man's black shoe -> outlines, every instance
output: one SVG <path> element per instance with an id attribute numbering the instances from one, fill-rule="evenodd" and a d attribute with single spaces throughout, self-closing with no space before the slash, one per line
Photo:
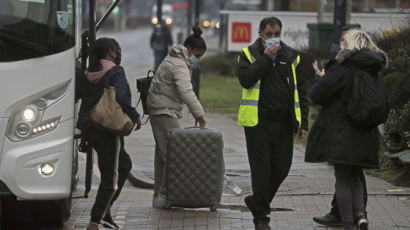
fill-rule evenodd
<path id="1" fill-rule="evenodd" d="M 342 227 L 343 225 L 343 224 L 340 217 L 335 215 L 331 212 L 328 213 L 323 216 L 313 217 L 313 221 L 319 224 L 329 226 L 338 227 Z"/>
<path id="2" fill-rule="evenodd" d="M 99 222 L 106 228 L 117 230 L 119 229 L 119 227 L 113 220 L 111 216 L 106 216 Z"/>
<path id="3" fill-rule="evenodd" d="M 269 219 L 265 220 L 254 220 L 255 226 L 255 230 L 271 230 L 271 229 L 269 225 Z"/>

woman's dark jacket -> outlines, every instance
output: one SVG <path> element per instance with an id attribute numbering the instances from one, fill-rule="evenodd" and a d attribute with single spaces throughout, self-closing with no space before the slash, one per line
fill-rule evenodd
<path id="1" fill-rule="evenodd" d="M 306 150 L 305 162 L 327 162 L 335 164 L 343 164 L 354 165 L 366 168 L 378 168 L 379 134 L 377 126 L 367 129 L 355 127 L 346 116 L 346 101 L 350 94 L 353 83 L 353 71 L 363 70 L 370 73 L 374 77 L 383 68 L 387 59 L 383 54 L 367 50 L 355 51 L 346 50 L 339 53 L 338 58 L 338 62 L 327 71 L 325 75 L 314 83 L 310 93 L 310 98 L 314 103 L 323 106 L 309 134 Z"/>
<path id="2" fill-rule="evenodd" d="M 127 80 L 125 74 L 123 67 L 117 65 L 107 72 L 104 75 L 97 84 L 90 83 L 85 76 L 80 79 L 75 79 L 81 81 L 81 83 L 76 83 L 80 89 L 81 93 L 77 94 L 82 96 L 81 97 L 82 100 L 78 118 L 77 127 L 81 130 L 84 128 L 89 127 L 87 121 L 89 117 L 91 111 L 102 95 L 105 87 L 109 86 L 113 86 L 116 90 L 116 100 L 123 110 L 135 124 L 140 116 L 136 110 L 131 104 L 131 91 Z"/>
<path id="3" fill-rule="evenodd" d="M 260 79 L 260 91 L 258 109 L 259 120 L 266 118 L 277 121 L 285 121 L 290 120 L 295 130 L 297 129 L 298 125 L 295 114 L 294 106 L 294 89 L 295 85 L 291 66 L 299 53 L 281 41 L 281 47 L 274 61 L 273 59 L 264 53 L 264 46 L 261 38 L 258 38 L 249 48 L 250 53 L 255 59 L 252 65 L 246 56 L 243 51 L 238 59 L 239 64 L 237 69 L 239 81 L 242 87 L 248 89 L 254 86 Z M 301 107 L 301 129 L 308 130 L 308 108 L 307 95 L 305 87 L 306 77 L 300 63 L 296 69 L 296 73 L 300 107 Z"/>

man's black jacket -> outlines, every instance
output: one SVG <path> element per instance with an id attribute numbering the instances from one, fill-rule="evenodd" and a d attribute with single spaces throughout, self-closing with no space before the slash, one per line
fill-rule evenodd
<path id="1" fill-rule="evenodd" d="M 252 65 L 246 56 L 242 51 L 239 58 L 238 75 L 239 81 L 242 87 L 248 89 L 255 85 L 261 79 L 260 87 L 259 104 L 258 106 L 259 120 L 261 117 L 273 120 L 284 121 L 290 119 L 296 131 L 297 124 L 294 108 L 294 80 L 291 65 L 296 59 L 299 52 L 289 47 L 281 41 L 281 46 L 274 63 L 272 58 L 265 54 L 262 39 L 258 38 L 249 48 L 250 52 L 255 59 Z M 308 105 L 304 77 L 299 64 L 296 70 L 297 82 L 302 119 L 301 129 L 308 130 Z"/>

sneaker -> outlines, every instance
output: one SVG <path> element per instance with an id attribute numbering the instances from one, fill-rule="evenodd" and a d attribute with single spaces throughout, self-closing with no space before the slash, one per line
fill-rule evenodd
<path id="1" fill-rule="evenodd" d="M 153 197 L 152 207 L 155 208 L 164 209 L 166 206 L 166 202 L 165 195 L 161 194 L 158 195 Z"/>
<path id="2" fill-rule="evenodd" d="M 369 225 L 366 214 L 362 212 L 358 212 L 360 213 L 356 213 L 355 218 L 358 228 L 358 230 L 368 230 L 368 223 Z"/>
<path id="3" fill-rule="evenodd" d="M 336 215 L 331 211 L 323 216 L 313 217 L 313 221 L 319 224 L 327 226 L 338 227 L 343 227 L 343 224 L 340 217 Z"/>
<path id="4" fill-rule="evenodd" d="M 106 216 L 102 219 L 100 223 L 106 228 L 110 229 L 119 230 L 119 226 L 115 223 L 111 216 L 112 215 L 108 215 Z"/>
<path id="5" fill-rule="evenodd" d="M 86 230 L 99 230 L 98 223 L 90 222 L 87 227 Z"/>

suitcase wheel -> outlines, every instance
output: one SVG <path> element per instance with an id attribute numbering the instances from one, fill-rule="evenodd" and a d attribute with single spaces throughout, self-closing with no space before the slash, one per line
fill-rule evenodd
<path id="1" fill-rule="evenodd" d="M 164 208 L 166 209 L 170 209 L 171 207 L 171 203 L 168 201 L 167 200 Z"/>

